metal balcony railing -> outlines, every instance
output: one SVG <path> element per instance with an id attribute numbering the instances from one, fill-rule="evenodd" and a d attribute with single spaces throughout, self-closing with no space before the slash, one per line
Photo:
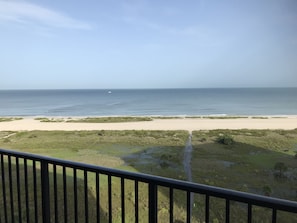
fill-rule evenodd
<path id="1" fill-rule="evenodd" d="M 118 170 L 80 163 L 13 151 L 0 149 L 0 222 L 41 222 L 45 223 L 54 222 L 136 222 L 172 222 L 250 222 L 297 222 L 297 202 L 283 200 L 220 188 L 149 175 Z"/>

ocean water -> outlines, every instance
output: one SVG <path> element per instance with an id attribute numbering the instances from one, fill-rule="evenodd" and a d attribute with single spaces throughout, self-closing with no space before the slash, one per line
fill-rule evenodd
<path id="1" fill-rule="evenodd" d="M 231 88 L 219 89 L 214 88 L 210 89 L 145 89 L 141 90 L 137 89 L 124 90 L 120 89 L 106 90 L 0 90 L 0 116 L 118 116 L 125 115 L 180 116 L 203 115 L 297 115 L 297 88 Z"/>

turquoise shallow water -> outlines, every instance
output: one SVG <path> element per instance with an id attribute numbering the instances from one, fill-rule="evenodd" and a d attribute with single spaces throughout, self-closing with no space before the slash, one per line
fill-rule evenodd
<path id="1" fill-rule="evenodd" d="M 297 88 L 245 88 L 241 89 L 237 88 L 223 89 L 214 88 L 212 89 L 147 89 L 141 90 L 137 89 L 121 90 L 122 89 L 104 90 L 4 90 L 0 91 L 0 116 L 103 116 L 126 115 L 160 115 L 164 116 L 183 115 L 266 115 L 297 115 Z"/>

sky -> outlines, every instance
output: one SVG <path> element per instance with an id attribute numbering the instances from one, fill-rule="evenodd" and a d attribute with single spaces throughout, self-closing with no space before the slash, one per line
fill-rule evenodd
<path id="1" fill-rule="evenodd" d="M 101 89 L 124 88 L 200 88 L 223 87 L 297 87 L 297 0 L 123 0 L 90 0 L 86 1 L 72 0 L 0 0 L 0 90 L 9 89 Z"/>

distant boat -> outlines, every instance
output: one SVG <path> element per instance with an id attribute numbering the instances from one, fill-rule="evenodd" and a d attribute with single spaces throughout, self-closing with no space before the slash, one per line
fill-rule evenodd
<path id="1" fill-rule="evenodd" d="M 110 94 L 113 92 L 109 91 L 107 92 Z"/>

